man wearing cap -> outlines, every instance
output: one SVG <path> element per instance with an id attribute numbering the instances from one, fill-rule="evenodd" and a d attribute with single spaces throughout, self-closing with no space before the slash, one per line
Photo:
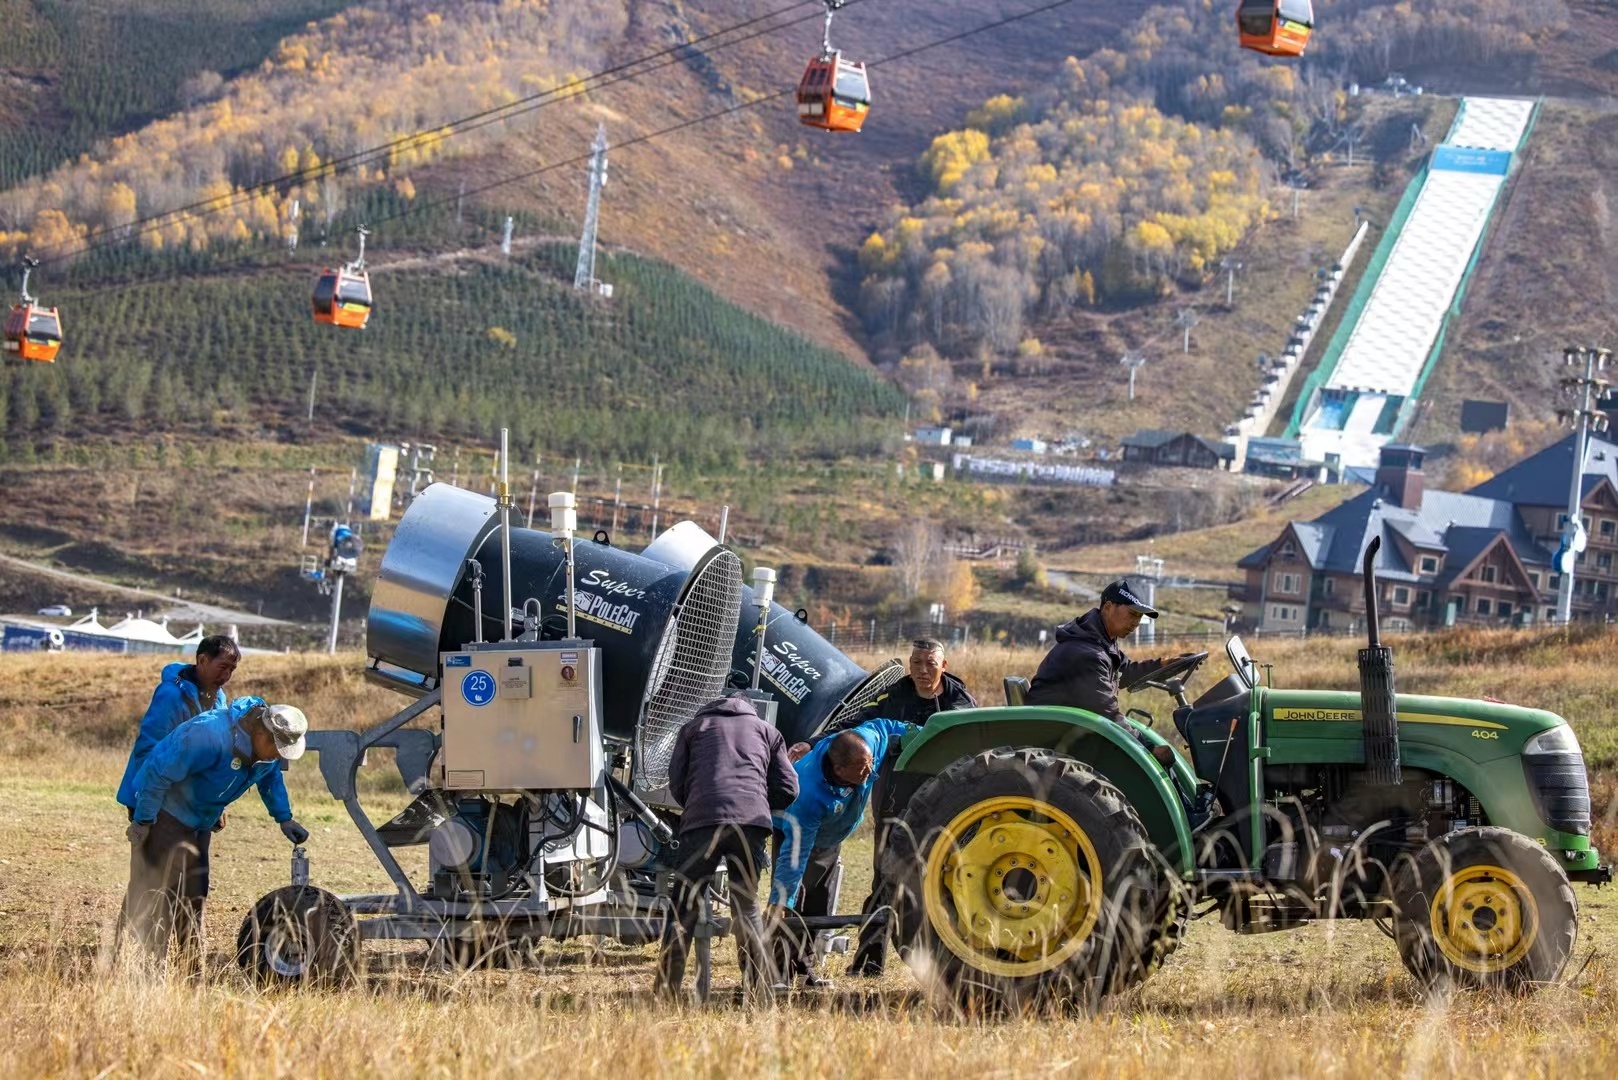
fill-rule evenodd
<path id="1" fill-rule="evenodd" d="M 1158 612 L 1141 599 L 1122 578 L 1104 587 L 1099 606 L 1056 629 L 1056 644 L 1041 662 L 1025 697 L 1026 705 L 1063 706 L 1087 710 L 1122 724 L 1125 716 L 1118 702 L 1119 686 L 1133 684 L 1162 666 L 1167 660 L 1130 661 L 1116 643 L 1135 631 L 1143 617 L 1156 619 Z M 1172 761 L 1172 750 L 1162 745 L 1153 751 L 1165 765 Z"/>
<path id="2" fill-rule="evenodd" d="M 183 972 L 200 975 L 203 906 L 209 889 L 209 849 L 213 828 L 226 808 L 254 785 L 270 814 L 293 845 L 302 844 L 310 834 L 294 819 L 281 773 L 281 762 L 298 759 L 304 753 L 307 722 L 302 711 L 291 705 L 268 705 L 260 698 L 244 697 L 185 722 L 162 739 L 151 751 L 135 777 L 132 821 L 126 832 L 132 847 L 130 881 L 124 908 L 125 925 L 156 959 L 164 957 L 172 930 L 178 939 Z"/>

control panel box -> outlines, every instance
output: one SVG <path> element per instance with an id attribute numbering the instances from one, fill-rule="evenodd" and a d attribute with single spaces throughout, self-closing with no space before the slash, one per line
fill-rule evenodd
<path id="1" fill-rule="evenodd" d="M 442 787 L 451 790 L 587 790 L 597 786 L 605 767 L 600 721 L 601 687 L 601 654 L 588 641 L 492 643 L 441 654 L 443 726 L 442 753 Z"/>

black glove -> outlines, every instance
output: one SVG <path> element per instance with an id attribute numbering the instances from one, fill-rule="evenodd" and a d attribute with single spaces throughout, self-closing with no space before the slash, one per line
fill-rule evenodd
<path id="1" fill-rule="evenodd" d="M 281 830 L 288 840 L 295 845 L 301 845 L 306 842 L 309 836 L 309 831 L 294 819 L 288 819 L 287 821 L 280 823 Z"/>
<path id="2" fill-rule="evenodd" d="M 130 843 L 137 847 L 143 846 L 150 832 L 152 823 L 133 822 L 126 828 L 126 836 Z"/>

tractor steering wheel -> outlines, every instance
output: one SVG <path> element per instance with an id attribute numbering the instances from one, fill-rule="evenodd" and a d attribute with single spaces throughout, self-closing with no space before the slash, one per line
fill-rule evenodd
<path id="1" fill-rule="evenodd" d="M 1163 690 L 1177 697 L 1183 694 L 1183 683 L 1208 657 L 1208 651 L 1203 651 L 1170 660 L 1141 680 L 1124 689 L 1134 691 L 1144 688 L 1151 688 Z"/>

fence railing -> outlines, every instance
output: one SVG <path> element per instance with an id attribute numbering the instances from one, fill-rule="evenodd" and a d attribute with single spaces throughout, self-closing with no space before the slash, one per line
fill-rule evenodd
<path id="1" fill-rule="evenodd" d="M 948 652 L 966 646 L 992 646 L 1002 648 L 1028 648 L 1049 647 L 1054 644 L 1054 627 L 1045 628 L 1045 638 L 1041 642 L 1038 629 L 984 622 L 976 624 L 940 624 L 872 619 L 863 621 L 836 621 L 812 626 L 839 650 L 849 653 L 884 652 L 903 658 L 915 639 L 938 640 Z M 1154 627 L 1150 641 L 1133 636 L 1124 643 L 1127 651 L 1140 656 L 1158 655 L 1174 646 L 1195 646 L 1181 651 L 1220 651 L 1231 634 L 1238 634 L 1248 641 L 1317 638 L 1327 639 L 1364 638 L 1363 624 L 1323 628 L 1267 629 L 1239 626 L 1228 629 Z M 1453 627 L 1425 626 L 1398 629 L 1383 625 L 1383 635 L 1402 637 L 1438 633 Z M 1495 629 L 1533 629 L 1538 623 L 1523 627 L 1495 622 L 1462 620 L 1457 624 Z"/>

